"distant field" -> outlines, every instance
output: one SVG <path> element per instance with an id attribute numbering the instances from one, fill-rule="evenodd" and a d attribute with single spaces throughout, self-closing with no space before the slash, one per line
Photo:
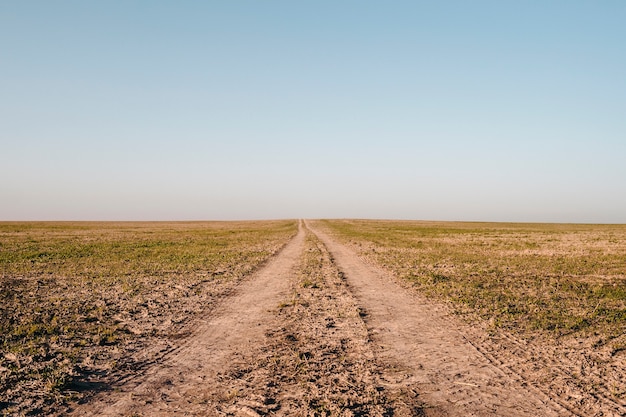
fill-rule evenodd
<path id="1" fill-rule="evenodd" d="M 493 328 L 502 328 L 529 337 L 539 334 L 555 337 L 570 335 L 595 337 L 596 344 L 606 344 L 616 353 L 626 348 L 626 225 L 525 224 L 382 221 L 322 221 L 334 234 L 357 250 L 360 255 L 383 267 L 415 287 L 426 296 L 451 303 L 457 312 L 478 317 L 489 322 Z"/>
<path id="2" fill-rule="evenodd" d="M 622 416 L 626 407 L 626 246 L 626 225 L 517 224 L 354 220 L 323 220 L 315 221 L 120 223 L 0 223 L 0 415 L 62 415 L 102 388 L 110 388 L 84 405 L 84 416 L 122 389 L 132 392 L 127 379 L 162 373 L 150 390 L 156 397 L 130 398 L 128 406 L 144 416 L 175 401 L 209 410 L 249 409 L 252 393 L 258 410 L 341 410 L 356 402 L 364 410 L 411 406 L 417 416 L 421 409 L 432 388 L 443 389 L 451 405 L 460 400 L 485 410 L 500 403 L 500 395 L 516 397 L 516 387 L 531 387 L 529 404 L 544 404 L 538 393 L 578 415 Z M 399 370 L 373 353 L 395 351 L 406 368 L 433 386 L 414 386 L 409 377 L 400 391 L 380 387 Z M 180 371 L 180 385 L 166 383 L 172 365 L 186 362 L 194 366 Z M 287 244 L 301 230 L 289 246 L 250 281 L 241 281 Z M 195 365 L 198 358 L 214 359 L 217 379 Z M 254 330 L 260 335 L 246 343 L 231 343 L 230 334 L 248 334 Z M 197 332 L 198 325 L 213 320 L 222 333 Z M 471 354 L 485 365 L 481 372 L 465 359 Z M 176 394 L 179 390 L 204 394 L 199 396 Z M 329 378 L 329 371 L 342 374 L 342 378 Z M 462 405 L 453 416 L 467 414 Z M 159 392 L 175 393 L 165 399 Z M 371 293 L 390 296 L 370 298 Z"/>
<path id="3" fill-rule="evenodd" d="M 168 348 L 150 343 L 151 338 L 176 337 L 173 333 L 191 316 L 206 307 L 206 303 L 228 290 L 230 283 L 251 272 L 283 246 L 297 232 L 297 221 L 275 221 L 268 222 L 112 223 L 0 223 L 0 393 L 0 409 L 36 410 L 86 388 L 73 383 L 73 375 L 87 379 L 90 374 L 107 373 L 124 366 L 139 366 L 126 362 L 130 353 L 144 349 Z"/>

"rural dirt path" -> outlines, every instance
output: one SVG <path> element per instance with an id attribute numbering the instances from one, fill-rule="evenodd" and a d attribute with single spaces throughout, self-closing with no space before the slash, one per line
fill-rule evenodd
<path id="1" fill-rule="evenodd" d="M 301 227 L 294 239 L 273 259 L 267 265 L 241 284 L 235 294 L 225 299 L 203 320 L 199 320 L 198 326 L 190 337 L 166 356 L 161 364 L 157 364 L 141 375 L 129 380 L 115 392 L 105 392 L 83 407 L 78 407 L 73 414 L 77 416 L 118 416 L 137 415 L 148 416 L 171 415 L 207 415 L 206 392 L 214 388 L 218 372 L 224 368 L 238 351 L 247 349 L 264 337 L 265 326 L 272 318 L 269 310 L 274 307 L 285 297 L 289 287 L 289 276 L 303 249 L 304 231 Z"/>
<path id="2" fill-rule="evenodd" d="M 524 383 L 508 370 L 493 363 L 466 338 L 461 330 L 464 326 L 450 318 L 441 308 L 408 292 L 382 271 L 364 263 L 348 248 L 335 241 L 326 234 L 316 230 L 316 234 L 330 251 L 339 269 L 345 273 L 349 286 L 363 307 L 366 322 L 377 350 L 377 356 L 386 364 L 388 369 L 397 369 L 398 383 L 415 387 L 425 405 L 425 415 L 433 416 L 571 416 L 570 412 L 539 391 L 523 387 Z"/>
<path id="3" fill-rule="evenodd" d="M 204 317 L 198 318 L 195 331 L 175 349 L 142 373 L 127 379 L 113 391 L 102 392 L 86 404 L 76 406 L 71 415 L 134 416 L 292 416 L 318 415 L 365 416 L 568 416 L 573 415 L 540 391 L 530 387 L 504 367 L 492 362 L 464 337 L 461 326 L 438 307 L 419 298 L 400 286 L 383 272 L 363 262 L 350 250 L 308 223 L 301 222 L 299 233 L 273 260 L 241 283 L 233 295 L 223 300 Z"/>

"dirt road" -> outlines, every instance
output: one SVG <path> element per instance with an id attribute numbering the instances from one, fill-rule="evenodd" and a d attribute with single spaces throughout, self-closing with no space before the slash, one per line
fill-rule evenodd
<path id="1" fill-rule="evenodd" d="M 171 416 L 356 415 L 407 416 L 575 416 L 538 389 L 528 386 L 507 368 L 487 359 L 464 335 L 464 327 L 438 307 L 419 298 L 400 286 L 381 271 L 362 262 L 353 252 L 310 224 L 302 222 L 297 236 L 266 266 L 242 282 L 233 295 L 221 301 L 215 309 L 198 318 L 191 336 L 181 340 L 179 346 L 142 373 L 128 378 L 112 391 L 101 392 L 86 404 L 75 405 L 71 415 L 132 416 Z"/>

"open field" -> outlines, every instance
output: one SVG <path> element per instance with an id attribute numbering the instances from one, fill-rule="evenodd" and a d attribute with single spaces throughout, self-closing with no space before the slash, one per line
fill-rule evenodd
<path id="1" fill-rule="evenodd" d="M 314 221 L 167 223 L 0 223 L 1 306 L 0 411 L 3 415 L 204 416 L 484 416 L 620 416 L 626 414 L 626 296 L 626 226 L 500 224 L 321 220 Z"/>
<path id="2" fill-rule="evenodd" d="M 447 303 L 453 312 L 485 331 L 484 349 L 507 363 L 512 363 L 524 377 L 565 392 L 574 407 L 584 410 L 585 398 L 573 398 L 584 393 L 607 398 L 622 405 L 626 403 L 626 265 L 626 225 L 523 224 L 377 221 L 322 221 L 324 227 L 368 261 L 385 269 L 404 282 L 406 286 L 434 300 Z"/>
<path id="3" fill-rule="evenodd" d="M 0 346 L 2 353 L 0 360 L 0 412 L 13 415 L 28 411 L 46 414 L 58 404 L 82 397 L 88 390 L 119 375 L 121 370 L 131 371 L 142 367 L 171 348 L 171 340 L 184 336 L 184 326 L 190 318 L 230 292 L 239 280 L 256 269 L 283 246 L 296 232 L 296 221 L 275 222 L 97 223 L 0 223 Z"/>
<path id="4" fill-rule="evenodd" d="M 626 226 L 579 225 L 454 223 L 360 221 L 324 221 L 325 225 L 364 256 L 409 282 L 423 293 L 433 298 L 450 301 L 460 313 L 475 313 L 496 328 L 503 328 L 532 337 L 538 333 L 556 337 L 570 335 L 602 335 L 598 343 L 610 345 L 614 354 L 626 348 L 624 326 L 626 322 Z"/>

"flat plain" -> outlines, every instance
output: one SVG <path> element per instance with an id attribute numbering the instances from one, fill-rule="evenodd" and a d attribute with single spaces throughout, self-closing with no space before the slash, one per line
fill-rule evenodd
<path id="1" fill-rule="evenodd" d="M 549 416 L 617 416 L 626 414 L 626 225 L 596 225 L 474 223 L 349 220 L 312 221 L 149 223 L 0 223 L 1 304 L 0 411 L 5 415 L 284 415 Z"/>
<path id="2" fill-rule="evenodd" d="M 344 220 L 322 222 L 335 237 L 350 247 L 365 260 L 389 272 L 410 290 L 448 306 L 451 312 L 474 327 L 467 335 L 492 361 L 503 364 L 525 382 L 536 386 L 557 399 L 572 412 L 579 415 L 619 415 L 626 411 L 626 225 L 538 224 L 384 221 Z"/>
<path id="3" fill-rule="evenodd" d="M 47 415 L 69 401 L 81 399 L 92 391 L 146 366 L 172 348 L 174 339 L 184 337 L 189 319 L 227 295 L 241 278 L 248 275 L 275 254 L 296 233 L 296 221 L 269 222 L 86 223 L 82 222 L 42 223 L 0 223 L 0 349 L 0 410 L 7 415 L 33 414 Z"/>

